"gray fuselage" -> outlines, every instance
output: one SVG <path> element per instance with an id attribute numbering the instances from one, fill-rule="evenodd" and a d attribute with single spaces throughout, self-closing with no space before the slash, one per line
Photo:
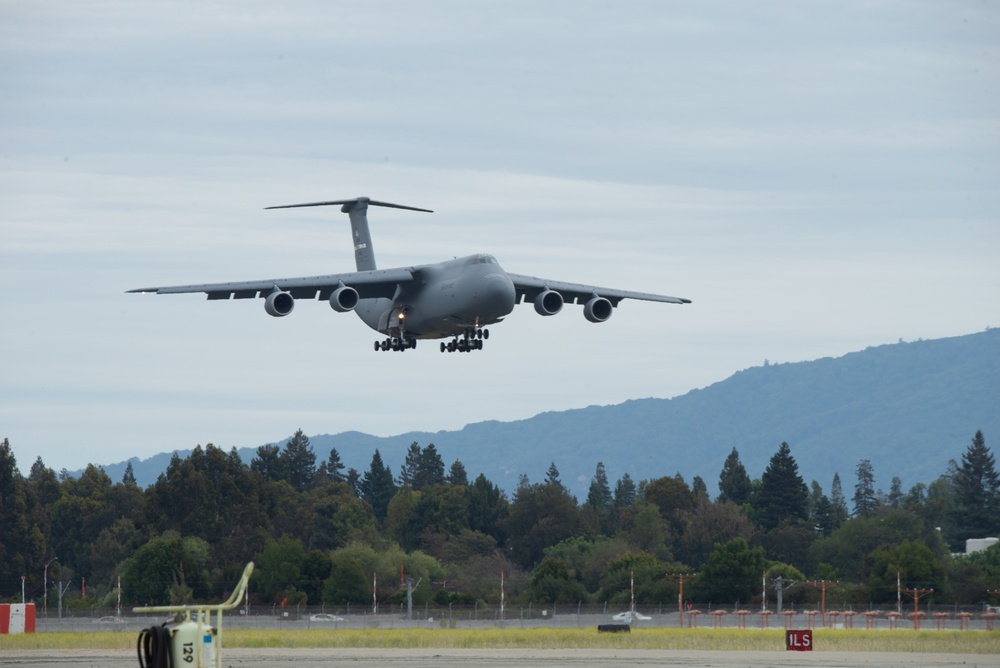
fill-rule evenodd
<path id="1" fill-rule="evenodd" d="M 478 328 L 498 322 L 512 311 L 516 301 L 515 287 L 512 281 L 493 256 L 486 254 L 478 254 L 439 263 L 409 268 L 417 280 L 409 286 L 401 286 L 393 299 L 379 298 L 361 299 L 355 309 L 359 317 L 371 328 L 389 336 L 429 339 L 460 335 L 472 328 Z"/>

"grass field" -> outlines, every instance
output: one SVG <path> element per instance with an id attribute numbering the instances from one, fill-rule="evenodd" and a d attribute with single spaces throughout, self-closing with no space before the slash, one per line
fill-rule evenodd
<path id="1" fill-rule="evenodd" d="M 304 630 L 298 631 L 224 630 L 223 646 L 233 648 L 402 648 L 612 649 L 666 649 L 744 651 L 779 651 L 784 649 L 784 630 L 638 629 L 628 634 L 600 634 L 594 629 L 406 630 L 369 630 Z M 1000 654 L 1000 631 L 899 631 L 817 630 L 814 634 L 815 651 L 912 652 L 963 654 Z M 46 633 L 26 635 L 0 636 L 0 657 L 3 650 L 56 649 L 126 649 L 135 647 L 137 634 L 117 632 L 84 633 Z"/>

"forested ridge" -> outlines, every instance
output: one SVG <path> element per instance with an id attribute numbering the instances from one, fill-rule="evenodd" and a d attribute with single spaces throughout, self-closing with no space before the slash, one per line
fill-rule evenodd
<path id="1" fill-rule="evenodd" d="M 490 421 L 467 425 L 458 431 L 417 432 L 381 437 L 355 432 L 309 435 L 317 452 L 337 449 L 347 465 L 363 469 L 378 448 L 389 466 L 398 469 L 411 442 L 433 443 L 448 463 L 460 458 L 473 478 L 481 472 L 503 489 L 513 490 L 521 473 L 540 480 L 552 460 L 558 462 L 564 485 L 581 501 L 586 497 L 596 461 L 603 460 L 613 481 L 628 473 L 635 479 L 680 471 L 689 480 L 701 475 L 715 496 L 718 465 L 735 446 L 748 470 L 762 472 L 777 444 L 785 440 L 794 446 L 800 471 L 807 481 L 817 478 L 827 487 L 832 470 L 848 475 L 860 459 L 869 457 L 884 487 L 892 474 L 900 477 L 906 488 L 937 478 L 976 428 L 987 434 L 1000 433 L 1000 328 L 974 334 L 877 346 L 838 357 L 791 363 L 771 362 L 737 372 L 727 379 L 673 398 L 634 399 L 620 404 L 550 412 L 511 422 Z M 160 454 L 146 460 L 130 459 L 141 487 L 152 483 L 166 468 L 171 454 Z M 121 480 L 128 462 L 102 463 L 113 480 Z M 238 451 L 248 465 L 262 440 Z"/>
<path id="2" fill-rule="evenodd" d="M 863 606 L 895 601 L 897 570 L 905 587 L 932 588 L 935 603 L 983 603 L 1000 585 L 1000 544 L 973 555 L 955 555 L 966 539 L 1000 535 L 1000 484 L 993 456 L 981 431 L 953 448 L 956 456 L 938 478 L 906 489 L 895 475 L 888 490 L 876 489 L 872 460 L 862 458 L 852 470 L 807 484 L 799 473 L 791 444 L 780 443 L 764 469 L 749 474 L 736 447 L 718 464 L 717 495 L 710 494 L 705 479 L 678 474 L 634 480 L 627 473 L 613 481 L 597 461 L 586 498 L 580 503 L 562 482 L 556 461 L 538 483 L 523 475 L 509 494 L 482 474 L 470 481 L 461 460 L 446 464 L 434 445 L 410 444 L 399 472 L 390 471 L 377 449 L 364 472 L 344 466 L 337 449 L 318 454 L 300 429 L 286 444 L 261 446 L 248 465 L 236 453 L 206 444 L 183 458 L 175 454 L 164 473 L 146 489 L 137 485 L 130 468 L 117 483 L 93 464 L 77 477 L 53 471 L 39 458 L 22 477 L 8 439 L 0 443 L 0 600 L 20 601 L 22 574 L 29 601 L 42 598 L 44 572 L 51 585 L 66 588 L 70 607 L 114 606 L 119 575 L 126 606 L 224 599 L 248 560 L 258 564 L 251 585 L 252 602 L 269 606 L 277 602 L 370 606 L 373 577 L 378 573 L 380 602 L 399 602 L 401 573 L 416 583 L 413 602 L 498 604 L 502 571 L 507 603 L 627 603 L 634 573 L 636 602 L 654 604 L 677 600 L 677 586 L 667 574 L 699 573 L 685 588 L 686 600 L 726 604 L 759 600 L 761 576 L 840 581 L 826 600 Z M 799 587 L 786 593 L 786 602 L 803 602 L 819 595 L 812 587 Z"/>

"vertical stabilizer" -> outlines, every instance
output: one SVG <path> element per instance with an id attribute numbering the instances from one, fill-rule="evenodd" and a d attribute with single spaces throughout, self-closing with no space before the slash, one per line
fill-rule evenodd
<path id="1" fill-rule="evenodd" d="M 353 241 L 357 271 L 375 270 L 377 268 L 367 218 L 368 205 L 370 200 L 366 197 L 360 197 L 355 200 L 343 204 L 341 210 L 349 215 Z"/>
<path id="2" fill-rule="evenodd" d="M 372 200 L 367 197 L 358 197 L 352 199 L 267 207 L 269 209 L 294 208 L 336 205 L 341 205 L 341 211 L 349 215 L 352 231 L 357 270 L 362 271 L 376 270 L 376 265 L 367 218 L 368 205 L 433 213 L 431 210 Z"/>

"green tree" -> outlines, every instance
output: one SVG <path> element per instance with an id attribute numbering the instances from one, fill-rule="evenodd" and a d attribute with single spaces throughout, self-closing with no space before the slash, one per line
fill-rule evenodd
<path id="1" fill-rule="evenodd" d="M 831 523 L 834 528 L 838 527 L 849 517 L 849 513 L 839 474 L 835 472 L 832 480 L 830 500 L 831 504 Z"/>
<path id="2" fill-rule="evenodd" d="M 300 541 L 286 535 L 277 540 L 268 541 L 264 548 L 255 558 L 255 569 L 252 584 L 263 600 L 269 603 L 278 602 L 304 589 L 304 580 L 302 576 L 302 570 L 306 560 L 306 553 Z"/>
<path id="3" fill-rule="evenodd" d="M 760 590 L 761 577 L 765 569 L 764 548 L 750 548 L 744 539 L 737 538 L 722 544 L 717 544 L 700 571 L 700 575 L 692 584 L 694 599 L 716 603 L 727 602 L 749 603 Z"/>
<path id="4" fill-rule="evenodd" d="M 559 477 L 559 471 L 554 461 L 552 461 L 547 471 L 545 481 L 545 485 L 557 485 L 561 486 L 562 484 Z"/>
<path id="5" fill-rule="evenodd" d="M 420 469 L 421 463 L 422 451 L 418 443 L 414 441 L 410 445 L 404 458 L 404 463 L 401 468 L 398 483 L 398 487 L 409 487 L 414 490 L 413 482 Z"/>
<path id="6" fill-rule="evenodd" d="M 262 445 L 257 448 L 256 455 L 251 461 L 250 466 L 251 470 L 261 475 L 263 480 L 274 482 L 282 480 L 287 480 L 287 472 L 285 469 L 286 460 L 281 457 L 281 449 L 279 445 Z"/>
<path id="7" fill-rule="evenodd" d="M 642 495 L 643 500 L 658 507 L 663 517 L 667 522 L 670 529 L 671 536 L 675 539 L 679 539 L 683 534 L 686 528 L 685 515 L 696 507 L 696 497 L 679 474 L 672 477 L 667 476 L 650 481 L 644 487 Z"/>
<path id="8" fill-rule="evenodd" d="M 808 550 L 808 560 L 813 571 L 822 563 L 831 564 L 841 577 L 857 582 L 867 582 L 872 565 L 871 554 L 884 545 L 901 543 L 905 541 L 918 541 L 930 547 L 935 547 L 938 537 L 933 529 L 928 530 L 918 516 L 905 510 L 890 510 L 876 516 L 860 516 L 846 521 L 828 536 L 814 541 Z"/>
<path id="9" fill-rule="evenodd" d="M 435 446 L 432 442 L 422 449 L 417 472 L 414 481 L 415 489 L 424 489 L 435 485 L 439 485 L 445 483 L 445 475 L 443 459 L 437 451 Z"/>
<path id="10" fill-rule="evenodd" d="M 761 524 L 766 530 L 773 529 L 784 520 L 804 520 L 808 518 L 808 489 L 798 473 L 798 466 L 791 454 L 789 445 L 784 441 L 771 459 L 761 478 L 761 487 L 754 504 Z"/>
<path id="11" fill-rule="evenodd" d="M 316 604 L 322 602 L 326 579 L 330 577 L 332 566 L 332 561 L 329 555 L 321 550 L 312 550 L 305 555 L 305 557 L 300 568 L 300 581 L 310 604 Z"/>
<path id="12" fill-rule="evenodd" d="M 619 511 L 629 507 L 635 502 L 637 493 L 636 486 L 630 475 L 626 471 L 617 482 L 615 487 L 613 504 L 615 509 Z"/>
<path id="13" fill-rule="evenodd" d="M 685 527 L 683 534 L 678 542 L 674 556 L 680 561 L 694 568 L 700 568 L 706 561 L 717 543 L 729 541 L 736 538 L 742 538 L 749 541 L 753 534 L 754 527 L 741 508 L 728 501 L 715 502 L 699 499 L 696 507 L 684 515 Z"/>
<path id="14" fill-rule="evenodd" d="M 613 498 L 603 462 L 598 462 L 594 476 L 591 482 L 585 506 L 595 521 L 596 527 L 604 534 L 609 528 Z"/>
<path id="15" fill-rule="evenodd" d="M 896 600 L 897 572 L 905 588 L 934 589 L 936 593 L 942 592 L 946 583 L 944 566 L 939 558 L 922 542 L 905 541 L 901 543 L 881 547 L 873 552 L 871 571 L 868 580 L 870 598 L 875 602 L 886 603 Z"/>
<path id="16" fill-rule="evenodd" d="M 644 502 L 636 502 L 621 514 L 621 523 L 622 529 L 618 535 L 625 539 L 634 550 L 648 553 L 661 560 L 668 561 L 673 559 L 672 546 L 674 542 L 670 527 L 657 506 Z"/>
<path id="17" fill-rule="evenodd" d="M 511 558 L 515 563 L 530 569 L 542 560 L 545 548 L 554 545 L 567 538 L 578 535 L 582 527 L 582 519 L 576 501 L 559 482 L 543 484 L 530 484 L 519 488 L 515 494 L 506 523 L 507 533 L 510 537 Z"/>
<path id="18" fill-rule="evenodd" d="M 734 447 L 726 459 L 720 473 L 719 484 L 720 494 L 717 500 L 724 501 L 728 500 L 737 505 L 742 505 L 751 501 L 752 482 L 741 461 L 737 449 Z"/>
<path id="19" fill-rule="evenodd" d="M 825 536 L 830 534 L 835 527 L 834 524 L 833 507 L 829 498 L 823 493 L 822 488 L 816 480 L 812 481 L 809 499 L 809 520 L 811 527 L 821 535 Z"/>
<path id="20" fill-rule="evenodd" d="M 174 603 L 183 592 L 187 592 L 196 599 L 204 599 L 208 593 L 208 559 L 211 548 L 205 541 L 195 537 L 182 537 L 178 532 L 168 531 L 142 545 L 129 559 L 122 577 L 122 596 L 125 601 L 134 605 L 162 605 Z"/>
<path id="21" fill-rule="evenodd" d="M 949 523 L 948 539 L 953 549 L 963 549 L 965 539 L 995 536 L 1000 532 L 1000 479 L 996 471 L 994 457 L 986 445 L 982 431 L 977 431 L 962 458 L 953 480 L 954 503 L 948 517 Z"/>
<path id="22" fill-rule="evenodd" d="M 213 544 L 215 556 L 220 565 L 239 570 L 261 549 L 271 530 L 272 518 L 288 505 L 288 494 L 273 493 L 274 489 L 266 486 L 280 483 L 266 483 L 243 463 L 235 447 L 226 452 L 210 443 L 203 447 L 198 445 L 187 458 L 172 457 L 167 469 L 144 494 L 142 518 L 153 534 L 173 530 L 182 535 L 196 536 Z"/>
<path id="23" fill-rule="evenodd" d="M 4 438 L 0 446 L 0 581 L 6 584 L 20 581 L 20 576 L 28 572 L 29 555 L 24 551 L 27 546 L 31 528 L 28 523 L 26 491 L 24 481 L 18 469 L 15 457 L 8 439 Z"/>
<path id="24" fill-rule="evenodd" d="M 886 498 L 886 505 L 890 508 L 898 508 L 901 506 L 903 498 L 902 485 L 902 480 L 897 476 L 893 476 L 891 480 L 889 493 Z"/>
<path id="25" fill-rule="evenodd" d="M 466 470 L 461 461 L 456 459 L 452 464 L 445 482 L 448 484 L 456 486 L 466 486 L 469 484 Z"/>
<path id="26" fill-rule="evenodd" d="M 347 482 L 346 476 L 343 472 L 345 468 L 340 455 L 336 448 L 331 448 L 327 462 L 326 470 L 329 481 L 335 483 Z"/>
<path id="27" fill-rule="evenodd" d="M 484 475 L 480 474 L 466 492 L 469 517 L 469 528 L 493 537 L 499 546 L 505 545 L 506 541 L 505 521 L 509 513 L 509 502 L 501 489 L 487 479 Z"/>
<path id="28" fill-rule="evenodd" d="M 856 469 L 857 481 L 853 498 L 854 508 L 854 516 L 871 516 L 875 511 L 877 506 L 874 482 L 874 472 L 870 459 L 861 459 Z"/>
<path id="29" fill-rule="evenodd" d="M 323 593 L 323 602 L 329 604 L 350 604 L 357 605 L 370 604 L 372 599 L 372 583 L 371 576 L 366 574 L 358 563 L 352 559 L 334 555 L 331 561 L 330 573 L 324 584 Z"/>
<path id="30" fill-rule="evenodd" d="M 125 471 L 123 475 L 122 483 L 128 485 L 137 485 L 136 480 L 134 474 L 132 463 L 130 460 L 127 464 Z"/>
<path id="31" fill-rule="evenodd" d="M 384 464 L 378 449 L 376 449 L 369 468 L 365 473 L 360 482 L 359 489 L 362 498 L 371 506 L 375 517 L 380 523 L 386 518 L 389 503 L 396 491 L 396 486 L 390 470 Z"/>
<path id="32" fill-rule="evenodd" d="M 570 571 L 567 565 L 563 560 L 554 558 L 545 558 L 533 571 L 529 589 L 530 600 L 539 602 L 568 603 L 589 602 L 589 597 L 586 591 Z"/>
<path id="33" fill-rule="evenodd" d="M 282 467 L 290 484 L 298 491 L 303 491 L 311 486 L 316 472 L 316 457 L 308 437 L 303 433 L 302 429 L 298 429 L 292 437 L 285 445 L 280 457 L 283 462 Z"/>

